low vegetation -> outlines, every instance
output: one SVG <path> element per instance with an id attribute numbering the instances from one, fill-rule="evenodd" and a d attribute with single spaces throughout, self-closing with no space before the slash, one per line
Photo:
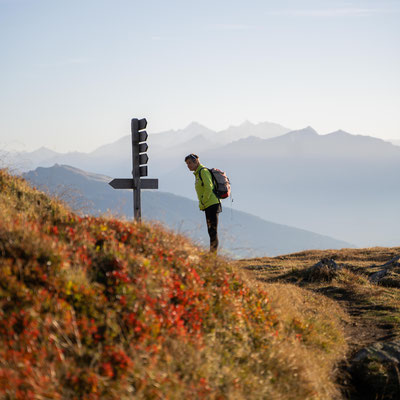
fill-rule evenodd
<path id="1" fill-rule="evenodd" d="M 370 277 L 382 268 L 382 265 L 400 254 L 400 247 L 388 248 L 375 247 L 367 249 L 317 250 L 305 251 L 289 255 L 270 258 L 263 258 L 239 261 L 237 265 L 251 271 L 256 279 L 264 282 L 277 283 L 288 283 L 327 295 L 336 300 L 348 301 L 348 308 L 354 308 L 359 307 L 364 319 L 369 317 L 374 319 L 374 325 L 383 325 L 389 323 L 390 332 L 393 337 L 400 336 L 400 319 L 400 276 L 398 267 L 385 277 L 377 284 L 370 281 Z M 316 270 L 311 267 L 322 260 L 333 260 L 341 268 L 336 271 L 326 268 Z"/>
<path id="2" fill-rule="evenodd" d="M 392 359 L 398 358 L 400 353 L 396 349 L 400 348 L 400 267 L 398 263 L 400 252 L 400 247 L 390 248 L 377 247 L 366 249 L 318 250 L 306 251 L 279 257 L 253 259 L 237 261 L 236 265 L 250 272 L 254 279 L 272 287 L 292 285 L 312 293 L 321 294 L 330 299 L 347 312 L 349 318 L 344 324 L 349 350 L 338 383 L 342 384 L 344 397 L 354 399 L 398 399 L 400 395 L 400 379 L 398 362 L 389 363 L 376 356 L 375 348 L 385 347 L 392 348 Z M 353 363 L 353 356 L 361 349 L 371 346 L 367 351 L 373 355 L 362 363 Z M 379 282 L 371 278 L 384 268 L 387 263 L 392 264 L 388 272 Z"/>
<path id="3" fill-rule="evenodd" d="M 263 285 L 251 280 L 229 261 L 213 256 L 194 246 L 186 238 L 174 234 L 159 226 L 126 222 L 109 218 L 84 217 L 73 213 L 61 203 L 32 188 L 24 180 L 11 176 L 5 169 L 0 172 L 0 399 L 178 399 L 190 396 L 197 399 L 330 399 L 340 396 L 335 380 L 337 364 L 344 358 L 346 347 L 342 324 L 348 317 L 335 303 L 327 298 L 292 285 L 273 284 Z"/>

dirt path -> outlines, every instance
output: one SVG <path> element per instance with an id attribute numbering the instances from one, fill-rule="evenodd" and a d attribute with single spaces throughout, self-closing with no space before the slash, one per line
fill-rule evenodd
<path id="1" fill-rule="evenodd" d="M 343 289 L 339 289 L 334 287 L 327 287 L 322 289 L 316 290 L 316 292 L 320 293 L 338 302 L 351 318 L 351 321 L 345 325 L 348 341 L 350 348 L 350 353 L 354 353 L 363 347 L 375 342 L 389 340 L 397 336 L 394 330 L 395 326 L 389 323 L 383 323 L 375 318 L 370 316 L 370 312 L 391 310 L 391 307 L 386 307 L 370 305 L 359 299 L 352 293 Z"/>
<path id="2" fill-rule="evenodd" d="M 351 400 L 365 400 L 366 398 L 360 386 L 351 376 L 350 370 L 352 365 L 351 360 L 358 351 L 365 347 L 377 342 L 386 341 L 396 338 L 396 334 L 394 325 L 389 323 L 383 323 L 370 315 L 376 311 L 384 311 L 384 307 L 376 306 L 365 304 L 365 301 L 361 301 L 349 291 L 332 287 L 325 287 L 316 291 L 338 302 L 341 306 L 351 318 L 349 322 L 345 323 L 344 327 L 349 349 L 346 360 L 339 366 L 338 383 L 342 388 L 343 398 Z"/>

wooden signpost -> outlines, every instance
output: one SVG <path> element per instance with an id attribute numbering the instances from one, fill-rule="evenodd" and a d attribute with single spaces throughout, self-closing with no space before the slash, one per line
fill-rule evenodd
<path id="1" fill-rule="evenodd" d="M 141 177 L 149 175 L 147 165 L 149 157 L 146 153 L 148 146 L 146 142 L 148 135 L 145 129 L 147 125 L 147 119 L 132 119 L 131 122 L 132 148 L 132 163 L 133 167 L 132 172 L 132 179 L 117 178 L 108 183 L 115 189 L 133 189 L 133 214 L 136 221 L 141 221 L 141 200 L 140 189 L 158 189 L 158 179 L 142 179 Z"/>

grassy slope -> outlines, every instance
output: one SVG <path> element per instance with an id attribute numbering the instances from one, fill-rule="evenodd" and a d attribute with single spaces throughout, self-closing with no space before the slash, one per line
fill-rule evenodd
<path id="1" fill-rule="evenodd" d="M 179 399 L 185 397 L 219 399 L 329 399 L 338 396 L 335 380 L 335 365 L 343 359 L 346 348 L 341 322 L 348 317 L 330 300 L 297 287 L 277 284 L 268 286 L 268 292 L 249 279 L 228 261 L 213 257 L 193 245 L 184 237 L 175 235 L 161 227 L 123 222 L 114 219 L 81 217 L 71 212 L 60 203 L 33 189 L 24 181 L 0 171 L 0 399 L 153 399 L 162 398 Z"/>
<path id="2" fill-rule="evenodd" d="M 369 282 L 368 276 L 382 269 L 382 265 L 400 254 L 400 247 L 387 248 L 377 247 L 364 249 L 320 250 L 312 250 L 271 258 L 262 258 L 238 261 L 237 265 L 252 271 L 255 278 L 264 282 L 275 283 L 289 283 L 316 292 L 323 293 L 329 297 L 342 303 L 347 309 L 360 311 L 356 316 L 359 320 L 372 330 L 372 326 L 381 327 L 385 330 L 387 335 L 394 337 L 400 337 L 400 272 L 396 269 L 379 285 Z M 312 266 L 323 258 L 332 259 L 344 268 L 333 277 L 323 276 L 308 276 L 307 269 Z M 358 338 L 356 341 L 359 345 L 363 345 Z"/>
<path id="3" fill-rule="evenodd" d="M 393 268 L 391 274 L 378 285 L 370 282 L 368 278 L 371 274 L 382 269 L 382 265 L 400 254 L 400 247 L 392 248 L 385 248 L 377 247 L 365 249 L 348 249 L 320 251 L 316 250 L 297 253 L 279 257 L 242 260 L 235 264 L 249 271 L 255 280 L 264 282 L 264 287 L 280 285 L 284 287 L 291 285 L 302 288 L 310 293 L 319 293 L 337 302 L 341 307 L 347 311 L 349 318 L 345 326 L 345 331 L 349 347 L 348 358 L 349 362 L 353 354 L 363 347 L 376 342 L 398 340 L 400 336 L 400 267 Z M 381 365 L 378 369 L 371 364 L 376 370 L 364 370 L 362 380 L 358 377 L 349 388 L 347 395 L 351 398 L 397 398 L 399 390 L 399 382 L 398 373 L 389 379 L 390 373 L 388 367 Z M 335 274 L 327 274 L 325 270 L 313 275 L 307 269 L 324 258 L 332 259 L 344 268 Z M 390 395 L 384 393 L 390 380 L 396 389 Z"/>

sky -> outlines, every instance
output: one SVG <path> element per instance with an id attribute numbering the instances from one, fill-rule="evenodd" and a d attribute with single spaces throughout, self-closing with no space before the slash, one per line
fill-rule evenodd
<path id="1" fill-rule="evenodd" d="M 321 135 L 341 129 L 351 133 L 400 140 L 400 0 L 349 1 L 341 0 L 167 0 L 0 0 L 0 149 L 31 151 L 43 146 L 59 152 L 76 151 L 91 151 L 104 144 L 113 142 L 130 133 L 130 118 L 147 118 L 149 134 L 172 129 L 182 129 L 194 120 L 214 130 L 221 130 L 248 120 L 254 123 L 270 121 L 294 130 L 312 125 Z"/>

